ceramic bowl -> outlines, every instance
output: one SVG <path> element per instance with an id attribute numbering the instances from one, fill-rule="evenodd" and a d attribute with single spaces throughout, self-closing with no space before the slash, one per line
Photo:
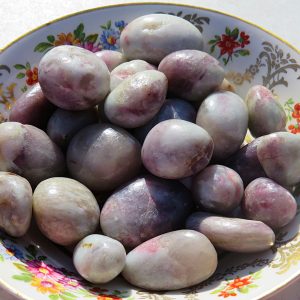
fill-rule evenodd
<path id="1" fill-rule="evenodd" d="M 39 60 L 50 49 L 61 44 L 72 44 L 94 51 L 105 49 L 119 50 L 119 37 L 124 26 L 133 19 L 142 15 L 157 12 L 176 15 L 187 20 L 193 24 L 202 32 L 205 42 L 205 51 L 219 59 L 226 71 L 226 78 L 234 84 L 239 94 L 243 97 L 251 85 L 261 84 L 272 90 L 277 96 L 285 110 L 288 118 L 287 129 L 297 135 L 300 121 L 300 112 L 296 104 L 300 99 L 300 52 L 274 35 L 252 24 L 238 18 L 207 9 L 179 5 L 153 4 L 136 4 L 100 8 L 74 14 L 52 22 L 27 34 L 3 49 L 0 55 L 0 114 L 2 122 L 6 120 L 10 109 L 14 104 L 17 98 L 38 80 L 37 73 Z M 48 241 L 32 228 L 23 239 L 14 239 L 2 233 L 0 237 L 0 281 L 2 286 L 8 293 L 7 299 L 62 300 L 96 299 L 101 300 L 123 299 L 134 300 L 172 300 L 183 299 L 190 300 L 203 299 L 208 300 L 228 298 L 237 299 L 260 299 L 277 291 L 299 276 L 300 272 L 300 236 L 299 229 L 300 215 L 287 227 L 282 229 L 277 235 L 275 244 L 269 251 L 250 255 L 228 254 L 221 256 L 218 269 L 212 277 L 197 286 L 176 292 L 154 293 L 132 287 L 119 278 L 107 285 L 96 286 L 83 281 L 76 273 L 72 265 L 71 254 Z"/>

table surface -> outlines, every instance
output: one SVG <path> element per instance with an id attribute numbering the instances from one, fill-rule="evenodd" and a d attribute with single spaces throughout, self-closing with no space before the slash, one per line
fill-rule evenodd
<path id="1" fill-rule="evenodd" d="M 300 19 L 299 15 L 300 9 L 300 0 L 279 0 L 275 1 L 271 0 L 250 0 L 246 1 L 236 0 L 173 0 L 175 1 L 161 0 L 154 1 L 148 0 L 88 0 L 83 1 L 65 0 L 45 0 L 41 1 L 37 0 L 14 0 L 10 1 L 4 0 L 0 0 L 0 49 L 21 35 L 33 29 L 42 24 L 64 15 L 86 9 L 107 5 L 123 3 L 160 2 L 196 5 L 217 10 L 238 16 L 244 19 L 252 22 L 274 33 L 300 50 L 300 37 L 299 33 L 300 23 Z M 282 291 L 277 295 L 269 298 L 273 300 L 300 300 L 300 279 L 286 289 Z M 0 300 L 10 300 L 11 298 L 0 291 Z"/>

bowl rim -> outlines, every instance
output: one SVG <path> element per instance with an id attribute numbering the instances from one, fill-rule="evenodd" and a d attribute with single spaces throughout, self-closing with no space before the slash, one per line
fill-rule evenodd
<path id="1" fill-rule="evenodd" d="M 200 9 L 206 11 L 211 12 L 230 17 L 248 24 L 257 28 L 265 32 L 270 35 L 279 40 L 295 51 L 300 55 L 300 49 L 293 45 L 289 42 L 273 32 L 253 22 L 229 13 L 220 11 L 216 9 L 208 8 L 198 5 L 184 4 L 176 2 L 169 3 L 163 2 L 156 1 L 152 2 L 132 2 L 116 4 L 104 5 L 99 6 L 67 14 L 57 18 L 55 18 L 48 22 L 42 24 L 28 31 L 14 39 L 2 48 L 0 48 L 0 55 L 16 43 L 32 33 L 37 31 L 54 23 L 67 19 L 71 17 L 90 12 L 109 8 L 120 7 L 133 6 L 154 5 L 158 5 L 177 6 L 191 8 Z"/>
<path id="2" fill-rule="evenodd" d="M 170 3 L 164 2 L 155 1 L 151 2 L 133 2 L 114 4 L 97 6 L 92 8 L 80 10 L 76 12 L 70 13 L 57 18 L 55 18 L 36 27 L 28 31 L 14 39 L 2 48 L 0 48 L 0 56 L 10 48 L 18 42 L 25 38 L 29 35 L 35 32 L 52 24 L 71 18 L 71 17 L 95 11 L 111 8 L 135 6 L 153 5 L 177 6 L 181 7 L 198 9 L 214 13 L 232 18 L 241 21 L 254 27 L 270 35 L 276 39 L 280 41 L 300 55 L 300 49 L 293 45 L 289 42 L 273 32 L 253 22 L 229 13 L 225 12 L 215 9 L 204 7 L 200 5 L 196 5 L 186 4 L 175 2 Z M 300 273 L 298 275 L 290 279 L 285 280 L 282 284 L 273 288 L 259 296 L 259 298 L 255 298 L 254 300 L 264 299 L 268 300 L 277 292 L 282 290 L 286 287 L 292 284 L 296 284 L 294 282 L 300 279 Z M 16 288 L 6 283 L 4 280 L 0 279 L 0 291 L 3 290 L 8 293 L 12 296 L 17 297 L 21 300 L 36 300 L 32 298 L 20 293 Z"/>

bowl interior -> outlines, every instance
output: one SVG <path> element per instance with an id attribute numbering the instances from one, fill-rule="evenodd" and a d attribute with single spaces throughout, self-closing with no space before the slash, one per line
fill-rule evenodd
<path id="1" fill-rule="evenodd" d="M 226 71 L 226 78 L 235 85 L 238 93 L 243 97 L 251 85 L 262 84 L 274 92 L 285 109 L 288 119 L 287 130 L 296 133 L 300 119 L 294 106 L 299 100 L 300 52 L 279 39 L 256 26 L 234 17 L 206 9 L 178 5 L 154 4 L 139 5 L 135 4 L 95 9 L 70 16 L 56 21 L 28 34 L 5 49 L 0 55 L 0 115 L 1 121 L 7 120 L 8 113 L 18 97 L 37 81 L 38 63 L 42 56 L 50 49 L 58 45 L 67 44 L 78 45 L 92 51 L 104 49 L 118 50 L 120 33 L 126 24 L 136 17 L 151 13 L 174 14 L 191 22 L 202 32 L 205 43 L 204 50 L 219 59 Z M 185 290 L 165 293 L 153 293 L 136 289 L 132 287 L 119 278 L 107 285 L 99 286 L 90 284 L 82 280 L 76 273 L 72 265 L 71 254 L 68 250 L 54 245 L 41 236 L 34 225 L 26 236 L 18 240 L 1 233 L 0 238 L 0 283 L 17 297 L 28 299 L 68 300 L 83 299 L 117 299 L 121 298 L 138 299 L 170 300 L 174 298 L 201 299 L 220 299 L 230 297 L 245 299 L 258 299 L 275 291 L 299 275 L 300 247 L 299 214 L 294 221 L 277 233 L 276 242 L 272 250 L 250 255 L 224 254 L 220 256 L 219 267 L 212 277 L 199 285 Z"/>

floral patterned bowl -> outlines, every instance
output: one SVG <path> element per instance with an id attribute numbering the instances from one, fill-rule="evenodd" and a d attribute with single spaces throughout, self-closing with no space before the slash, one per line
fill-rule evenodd
<path id="1" fill-rule="evenodd" d="M 38 62 L 49 49 L 62 44 L 72 44 L 94 51 L 105 49 L 118 49 L 120 32 L 129 21 L 141 15 L 157 12 L 176 15 L 190 21 L 202 32 L 205 39 L 205 50 L 220 60 L 226 71 L 226 76 L 236 87 L 239 94 L 243 96 L 251 85 L 262 84 L 271 89 L 279 98 L 288 116 L 288 130 L 295 134 L 300 132 L 300 91 L 300 52 L 278 38 L 254 25 L 237 18 L 206 9 L 170 4 L 138 4 L 133 5 L 122 5 L 91 10 L 72 15 L 53 22 L 31 32 L 0 51 L 0 114 L 2 122 L 6 120 L 10 109 L 20 94 L 25 91 L 38 80 Z M 247 255 L 226 254 L 221 257 L 217 271 L 210 279 L 194 287 L 180 291 L 165 293 L 151 293 L 131 287 L 120 278 L 105 286 L 96 286 L 83 281 L 76 273 L 72 265 L 71 256 L 67 250 L 58 247 L 43 238 L 34 226 L 24 238 L 17 240 L 0 233 L 0 282 L 7 295 L 5 299 L 66 300 L 91 299 L 108 300 L 125 298 L 129 300 L 147 299 L 152 300 L 193 299 L 260 299 L 273 293 L 300 275 L 300 235 L 299 231 L 300 215 L 297 215 L 296 220 L 277 234 L 275 246 L 270 250 L 259 254 Z"/>

